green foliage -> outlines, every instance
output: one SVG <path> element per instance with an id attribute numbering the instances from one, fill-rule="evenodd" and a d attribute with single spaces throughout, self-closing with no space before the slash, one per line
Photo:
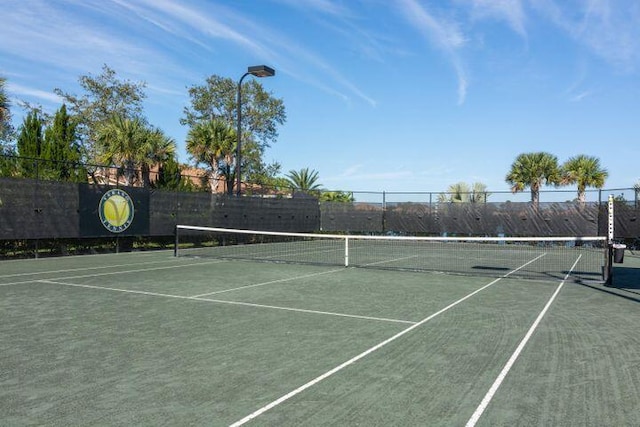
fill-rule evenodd
<path id="1" fill-rule="evenodd" d="M 269 190 L 278 192 L 289 188 L 290 185 L 287 179 L 279 176 L 281 172 L 281 164 L 277 162 L 265 165 L 260 161 L 255 162 L 250 162 L 251 169 L 248 172 L 249 176 L 248 181 L 259 186 L 264 191 L 269 191 Z"/>
<path id="2" fill-rule="evenodd" d="M 471 184 L 471 186 L 463 182 L 459 182 L 449 186 L 446 193 L 440 193 L 438 196 L 438 203 L 486 203 L 488 198 L 491 193 L 487 192 L 487 188 L 485 184 L 478 182 Z"/>
<path id="3" fill-rule="evenodd" d="M 183 177 L 181 173 L 181 168 L 179 163 L 175 159 L 175 157 L 170 157 L 159 166 L 158 173 L 158 178 L 153 185 L 154 188 L 185 192 L 200 191 L 199 187 L 192 183 L 189 177 Z"/>
<path id="4" fill-rule="evenodd" d="M 175 159 L 176 145 L 174 140 L 166 135 L 161 130 L 156 128 L 146 127 L 143 132 L 144 137 L 140 149 L 142 155 L 137 160 L 140 167 L 144 187 L 151 187 L 150 173 L 151 168 L 157 165 L 161 166 L 164 163 Z"/>
<path id="5" fill-rule="evenodd" d="M 79 77 L 79 83 L 85 93 L 80 96 L 65 92 L 57 87 L 54 91 L 57 95 L 63 98 L 71 113 L 77 119 L 77 130 L 80 140 L 89 154 L 91 158 L 95 158 L 94 144 L 97 140 L 102 128 L 108 124 L 112 117 L 116 116 L 131 119 L 142 116 L 142 103 L 146 96 L 144 90 L 147 85 L 143 82 L 132 82 L 128 80 L 121 80 L 117 77 L 116 72 L 105 64 L 100 75 L 96 76 L 87 75 Z"/>
<path id="6" fill-rule="evenodd" d="M 527 187 L 530 187 L 531 193 L 531 200 L 536 207 L 539 202 L 539 193 L 542 186 L 546 184 L 559 185 L 562 178 L 561 169 L 558 165 L 558 160 L 556 156 L 545 152 L 535 152 L 533 153 L 523 153 L 519 155 L 511 166 L 510 170 L 506 177 L 506 181 L 512 186 L 511 190 L 515 193 L 523 190 Z"/>
<path id="7" fill-rule="evenodd" d="M 15 153 L 9 149 L 2 149 L 0 152 L 0 177 L 10 177 L 16 175 L 17 171 L 17 162 L 14 156 Z"/>
<path id="8" fill-rule="evenodd" d="M 291 170 L 286 177 L 290 187 L 294 190 L 313 195 L 318 195 L 322 186 L 318 183 L 319 175 L 317 171 L 304 168 L 298 171 Z"/>
<path id="9" fill-rule="evenodd" d="M 125 179 L 125 185 L 132 185 L 136 177 L 136 164 L 142 155 L 140 148 L 145 137 L 144 132 L 144 125 L 140 119 L 129 119 L 119 115 L 115 115 L 107 122 L 103 124 L 97 129 L 96 136 L 98 158 L 99 162 L 117 166 L 123 170 Z"/>
<path id="10" fill-rule="evenodd" d="M 186 141 L 187 151 L 198 164 L 206 165 L 209 176 L 209 183 L 211 192 L 215 192 L 218 180 L 223 176 L 227 184 L 227 190 L 229 194 L 233 194 L 235 171 L 234 163 L 237 140 L 236 131 L 223 120 L 219 119 L 215 119 L 195 124 L 188 133 Z"/>
<path id="11" fill-rule="evenodd" d="M 133 185 L 138 178 L 138 169 L 142 174 L 142 181 L 144 186 L 150 186 L 150 170 L 154 165 L 161 164 L 174 156 L 176 147 L 173 139 L 166 137 L 163 132 L 158 129 L 149 127 L 139 118 L 128 118 L 121 116 L 113 116 L 108 122 L 99 127 L 96 136 L 98 158 L 100 162 L 115 166 L 121 169 L 125 178 L 125 185 Z"/>
<path id="12" fill-rule="evenodd" d="M 52 125 L 46 128 L 45 132 L 44 145 L 41 155 L 43 159 L 47 160 L 45 173 L 48 178 L 58 180 L 68 180 L 76 182 L 85 182 L 87 178 L 87 174 L 86 169 L 78 166 L 81 160 L 81 155 L 79 143 L 76 131 L 76 125 L 72 118 L 67 114 L 66 105 L 63 104 L 59 110 L 55 114 Z"/>
<path id="13" fill-rule="evenodd" d="M 43 123 L 36 112 L 30 112 L 24 119 L 17 140 L 17 151 L 18 155 L 25 158 L 19 160 L 19 171 L 21 176 L 27 178 L 37 178 L 39 166 L 38 161 L 41 155 L 44 141 L 43 134 Z"/>
<path id="14" fill-rule="evenodd" d="M 352 192 L 332 191 L 327 192 L 323 192 L 320 194 L 319 201 L 324 202 L 352 203 L 355 200 Z"/>
<path id="15" fill-rule="evenodd" d="M 242 123 L 243 141 L 257 141 L 261 149 L 269 146 L 269 144 L 277 139 L 277 125 L 283 124 L 286 119 L 285 107 L 282 100 L 273 97 L 270 93 L 266 92 L 260 83 L 255 80 L 248 80 L 242 84 Z M 180 122 L 191 127 L 197 124 L 215 119 L 220 119 L 237 128 L 237 84 L 231 79 L 213 75 L 207 78 L 204 85 L 195 85 L 189 88 L 188 92 L 191 100 L 191 106 L 183 108 L 184 115 Z"/>

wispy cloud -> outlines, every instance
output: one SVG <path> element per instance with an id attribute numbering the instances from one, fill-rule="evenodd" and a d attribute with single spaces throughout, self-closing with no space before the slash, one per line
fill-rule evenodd
<path id="1" fill-rule="evenodd" d="M 342 5 L 328 0 L 307 0 L 303 1 L 297 0 L 276 0 L 277 2 L 288 5 L 288 6 L 306 10 L 314 10 L 314 11 L 330 15 L 343 17 L 350 14 L 348 9 Z"/>
<path id="2" fill-rule="evenodd" d="M 582 61 L 579 64 L 574 80 L 564 92 L 564 95 L 568 101 L 573 103 L 582 101 L 584 99 L 592 95 L 593 95 L 593 90 L 585 89 L 584 87 L 587 80 L 588 72 L 588 68 L 586 62 Z"/>
<path id="3" fill-rule="evenodd" d="M 374 106 L 378 103 L 368 96 L 327 61 L 316 54 L 307 46 L 303 46 L 283 34 L 237 12 L 221 6 L 211 6 L 206 10 L 164 0 L 141 0 L 148 11 L 161 12 L 161 17 L 154 18 L 153 22 L 158 21 L 162 18 L 166 20 L 177 21 L 187 27 L 190 31 L 180 31 L 167 23 L 157 24 L 163 29 L 180 37 L 191 38 L 188 34 L 201 33 L 208 37 L 227 40 L 242 47 L 255 56 L 269 61 L 277 65 L 279 69 L 297 79 L 313 85 L 327 92 L 348 100 L 350 97 L 326 82 L 307 75 L 303 70 L 311 67 L 320 70 L 336 84 L 348 92 Z M 323 0 L 316 0 L 309 5 L 325 13 L 344 14 L 345 9 Z M 260 39 L 256 39 L 252 34 L 261 34 Z"/>
<path id="4" fill-rule="evenodd" d="M 21 85 L 9 82 L 7 85 L 7 92 L 11 95 L 17 99 L 23 99 L 24 97 L 28 97 L 34 99 L 44 102 L 53 104 L 58 105 L 62 103 L 62 99 L 60 97 L 49 91 L 45 91 L 35 88 L 28 87 Z"/>
<path id="5" fill-rule="evenodd" d="M 468 83 L 468 78 L 461 58 L 458 53 L 458 50 L 464 47 L 467 41 L 462 31 L 456 22 L 442 18 L 437 19 L 423 6 L 415 0 L 398 0 L 400 11 L 404 17 L 413 27 L 417 31 L 427 40 L 437 48 L 444 52 L 452 64 L 456 74 L 458 83 L 458 103 L 463 104 L 466 98 Z"/>
<path id="6" fill-rule="evenodd" d="M 104 62 L 133 80 L 142 75 L 154 90 L 167 94 L 175 91 L 186 82 L 203 76 L 194 69 L 180 62 L 172 53 L 186 55 L 184 44 L 193 46 L 193 56 L 204 50 L 215 53 L 217 48 L 228 50 L 228 45 L 234 45 L 242 52 L 276 66 L 279 71 L 348 102 L 353 98 L 362 100 L 373 107 L 378 103 L 328 60 L 300 41 L 292 39 L 279 30 L 260 23 L 259 18 L 245 15 L 237 10 L 214 3 L 177 2 L 165 0 L 141 0 L 134 2 L 119 0 L 69 0 L 63 5 L 41 0 L 26 2 L 10 0 L 0 33 L 3 42 L 0 52 L 18 57 L 34 63 L 45 64 L 55 70 L 76 76 L 97 70 Z M 342 16 L 348 13 L 346 8 L 327 0 L 315 0 L 309 5 L 322 13 Z M 317 71 L 312 75 L 307 71 L 312 68 Z M 176 46 L 173 52 L 169 51 L 172 46 Z"/>
<path id="7" fill-rule="evenodd" d="M 473 16 L 477 19 L 484 19 L 491 18 L 499 20 L 504 20 L 512 30 L 524 38 L 528 38 L 525 26 L 526 18 L 523 5 L 521 0 L 472 0 L 471 3 Z M 468 0 L 459 0 L 459 2 L 468 4 Z"/>
<path id="8" fill-rule="evenodd" d="M 624 2 L 608 0 L 591 0 L 579 3 L 573 2 L 560 2 L 552 0 L 530 0 L 532 6 L 575 40 L 612 65 L 623 71 L 634 71 L 640 68 L 640 4 L 636 2 Z"/>

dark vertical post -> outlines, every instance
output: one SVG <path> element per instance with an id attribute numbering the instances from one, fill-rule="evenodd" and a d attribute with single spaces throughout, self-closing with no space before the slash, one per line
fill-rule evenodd
<path id="1" fill-rule="evenodd" d="M 178 227 L 177 224 L 174 228 L 174 257 L 177 257 L 178 249 L 178 244 L 179 240 L 178 233 Z"/>
<path id="2" fill-rule="evenodd" d="M 382 233 L 386 232 L 386 216 L 387 212 L 386 199 L 386 193 L 384 190 L 382 193 Z"/>
<path id="3" fill-rule="evenodd" d="M 238 198 L 241 194 L 241 150 L 242 136 L 241 134 L 242 130 L 241 121 L 242 107 L 241 94 L 242 82 L 246 76 L 251 75 L 258 77 L 270 77 L 275 75 L 275 70 L 265 65 L 260 65 L 258 66 L 250 66 L 245 74 L 239 79 L 237 90 L 237 136 L 236 159 L 236 183 L 237 187 L 236 192 Z"/>

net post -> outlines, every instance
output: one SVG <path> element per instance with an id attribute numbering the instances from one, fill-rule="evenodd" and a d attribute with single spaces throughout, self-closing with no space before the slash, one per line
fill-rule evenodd
<path id="1" fill-rule="evenodd" d="M 178 225 L 174 226 L 174 257 L 177 257 L 178 255 L 178 244 L 179 240 L 178 233 Z"/>
<path id="2" fill-rule="evenodd" d="M 605 262 L 605 283 L 608 287 L 613 285 L 613 255 L 614 233 L 614 196 L 610 194 L 608 198 L 607 213 L 607 246 Z"/>
<path id="3" fill-rule="evenodd" d="M 345 249 L 344 266 L 347 267 L 349 266 L 349 237 L 345 237 Z"/>

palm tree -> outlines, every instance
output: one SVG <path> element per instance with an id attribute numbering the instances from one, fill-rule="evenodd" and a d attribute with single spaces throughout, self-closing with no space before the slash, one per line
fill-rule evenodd
<path id="1" fill-rule="evenodd" d="M 215 192 L 218 180 L 220 176 L 224 176 L 227 184 L 227 191 L 229 195 L 233 194 L 233 190 L 235 171 L 231 172 L 235 157 L 235 151 L 237 142 L 236 131 L 227 123 L 220 119 L 214 119 L 207 122 L 197 124 L 191 128 L 188 133 L 186 141 L 187 145 L 187 150 L 197 163 L 203 163 L 208 167 L 209 181 L 211 192 Z"/>
<path id="2" fill-rule="evenodd" d="M 506 181 L 512 185 L 511 189 L 514 193 L 522 191 L 527 187 L 530 187 L 531 195 L 531 200 L 534 206 L 538 206 L 539 202 L 539 193 L 542 186 L 546 184 L 559 185 L 561 181 L 561 170 L 556 156 L 545 152 L 535 152 L 531 153 L 523 153 L 519 155 L 511 166 L 511 170 L 506 177 Z"/>
<path id="3" fill-rule="evenodd" d="M 129 119 L 119 115 L 112 117 L 107 123 L 98 129 L 97 136 L 97 141 L 100 147 L 99 161 L 110 163 L 124 169 L 125 185 L 129 186 L 133 184 L 137 175 L 136 166 L 141 164 L 145 161 L 146 152 L 142 148 L 147 140 L 148 130 L 142 120 L 138 118 Z"/>
<path id="4" fill-rule="evenodd" d="M 453 184 L 448 187 L 447 192 L 449 196 L 448 202 L 455 203 L 469 202 L 469 197 L 470 191 L 469 187 L 466 183 L 462 182 L 457 183 Z"/>
<path id="5" fill-rule="evenodd" d="M 577 184 L 578 188 L 578 202 L 584 204 L 586 200 L 586 187 L 602 188 L 608 175 L 607 170 L 601 167 L 599 159 L 595 157 L 584 155 L 573 156 L 562 165 L 562 184 Z"/>
<path id="6" fill-rule="evenodd" d="M 480 182 L 476 182 L 472 184 L 471 195 L 470 193 L 469 201 L 472 203 L 486 203 L 488 198 L 491 193 L 487 192 L 487 186 Z"/>
<path id="7" fill-rule="evenodd" d="M 146 138 L 142 147 L 143 157 L 140 161 L 140 166 L 142 175 L 143 187 L 151 187 L 150 172 L 151 168 L 156 165 L 161 166 L 170 159 L 174 159 L 176 148 L 175 140 L 165 135 L 160 129 L 154 128 L 149 128 L 145 130 Z"/>
<path id="8" fill-rule="evenodd" d="M 482 203 L 486 202 L 489 194 L 486 190 L 486 185 L 480 182 L 475 182 L 470 186 L 462 181 L 449 186 L 446 193 L 440 193 L 438 196 L 438 203 L 458 203 L 462 202 L 469 203 Z"/>
<path id="9" fill-rule="evenodd" d="M 321 185 L 317 182 L 319 178 L 318 172 L 314 170 L 309 170 L 309 168 L 304 168 L 299 171 L 291 170 L 286 178 L 290 186 L 295 190 L 311 194 L 319 192 Z"/>

